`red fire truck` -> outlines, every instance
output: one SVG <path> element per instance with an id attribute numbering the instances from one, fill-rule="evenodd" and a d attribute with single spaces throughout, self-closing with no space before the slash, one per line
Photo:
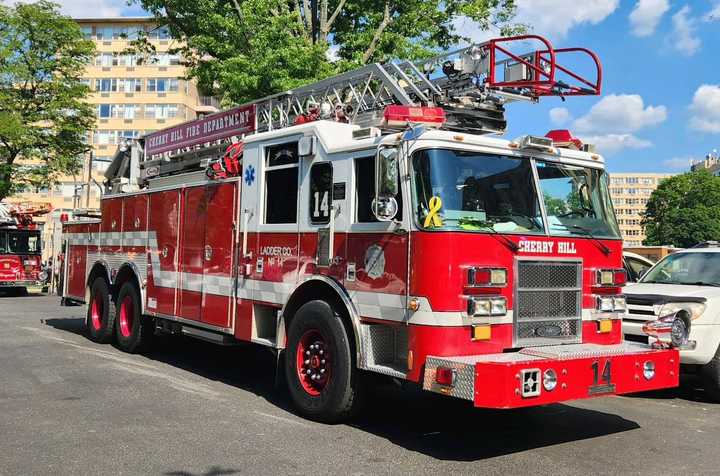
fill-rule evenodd
<path id="1" fill-rule="evenodd" d="M 670 387 L 678 384 L 678 350 L 623 342 L 620 319 L 625 311 L 622 244 L 609 196 L 603 158 L 565 131 L 510 141 L 489 136 L 505 130 L 504 106 L 509 102 L 551 96 L 599 95 L 602 71 L 597 57 L 586 49 L 555 49 L 542 37 L 526 36 L 493 40 L 418 64 L 407 62 L 377 64 L 148 135 L 134 145 L 122 147 L 108 170 L 100 221 L 66 224 L 65 300 L 88 304 L 87 327 L 93 341 L 114 342 L 122 351 L 137 352 L 146 347 L 155 333 L 175 333 L 225 345 L 248 341 L 277 351 L 292 398 L 302 415 L 325 421 L 342 421 L 359 406 L 369 372 L 420 384 L 426 390 L 468 400 L 478 407 L 513 408 Z M 583 75 L 559 61 L 572 56 L 574 65 L 586 61 L 590 75 Z M 537 41 L 539 50 L 523 55 L 515 49 Z"/>
<path id="2" fill-rule="evenodd" d="M 0 203 L 0 289 L 9 289 L 25 293 L 28 286 L 41 286 L 43 282 L 42 269 L 40 232 L 33 218 L 49 212 L 49 206 L 28 204 L 13 205 Z"/>

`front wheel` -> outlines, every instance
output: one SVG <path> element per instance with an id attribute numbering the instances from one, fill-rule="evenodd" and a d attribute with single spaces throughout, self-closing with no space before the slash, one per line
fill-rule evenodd
<path id="1" fill-rule="evenodd" d="M 285 373 L 290 394 L 293 401 L 302 415 L 310 419 L 330 423 L 340 422 L 352 416 L 360 407 L 361 388 L 360 375 L 355 366 L 348 334 L 340 318 L 329 304 L 323 301 L 312 301 L 302 306 L 297 312 L 291 322 L 288 335 L 288 346 L 285 353 Z"/>
<path id="2" fill-rule="evenodd" d="M 122 350 L 129 353 L 136 353 L 144 351 L 149 347 L 153 332 L 152 321 L 148 318 L 141 315 L 141 309 L 140 294 L 134 283 L 127 282 L 122 285 L 118 294 L 117 303 L 116 336 L 117 346 Z"/>

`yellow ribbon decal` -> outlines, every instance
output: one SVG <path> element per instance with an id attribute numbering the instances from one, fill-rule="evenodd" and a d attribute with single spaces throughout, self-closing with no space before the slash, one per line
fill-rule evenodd
<path id="1" fill-rule="evenodd" d="M 430 208 L 429 212 L 424 221 L 424 228 L 438 227 L 442 227 L 442 223 L 441 219 L 438 214 L 442 206 L 442 202 L 439 196 L 433 196 L 430 200 L 428 204 Z"/>

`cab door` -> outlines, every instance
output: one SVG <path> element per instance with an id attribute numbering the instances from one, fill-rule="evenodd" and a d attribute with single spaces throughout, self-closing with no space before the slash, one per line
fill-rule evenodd
<path id="1" fill-rule="evenodd" d="M 322 159 L 311 162 L 307 175 L 307 182 L 304 188 L 307 192 L 301 201 L 302 207 L 306 212 L 304 218 L 308 232 L 303 234 L 303 249 L 309 262 L 313 263 L 306 274 L 319 274 L 328 276 L 341 283 L 345 281 L 347 269 L 347 229 L 350 213 L 346 198 L 348 178 L 348 160 L 327 161 Z"/>

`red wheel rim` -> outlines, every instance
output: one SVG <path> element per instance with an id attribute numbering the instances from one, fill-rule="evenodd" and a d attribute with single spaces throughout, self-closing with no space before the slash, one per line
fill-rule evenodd
<path id="1" fill-rule="evenodd" d="M 331 378 L 331 355 L 328 350 L 328 346 L 321 333 L 316 330 L 308 330 L 302 336 L 298 345 L 296 357 L 296 367 L 300 383 L 305 391 L 312 396 L 318 396 L 324 390 Z"/>
<path id="2" fill-rule="evenodd" d="M 131 296 L 126 296 L 122 301 L 120 307 L 119 324 L 120 328 L 120 332 L 123 337 L 129 337 L 132 333 L 134 317 L 134 313 L 133 300 Z"/>
<path id="3" fill-rule="evenodd" d="M 91 322 L 94 330 L 99 330 L 102 326 L 102 297 L 100 293 L 96 293 L 93 297 L 91 305 Z"/>

